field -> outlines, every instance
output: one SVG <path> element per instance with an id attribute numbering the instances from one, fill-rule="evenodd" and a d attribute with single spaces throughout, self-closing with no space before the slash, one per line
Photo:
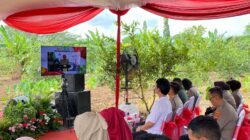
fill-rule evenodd
<path id="1" fill-rule="evenodd" d="M 92 111 L 100 111 L 106 108 L 110 107 L 115 106 L 115 94 L 113 93 L 112 92 L 109 87 L 105 86 L 101 86 L 103 87 L 98 87 L 95 89 L 90 90 L 91 92 L 91 105 Z M 8 93 L 7 95 L 6 89 L 7 87 L 12 88 L 14 84 L 18 83 L 20 81 L 19 80 L 15 78 L 5 77 L 1 77 L 0 80 L 0 109 L 1 111 L 4 107 L 4 100 L 11 98 L 11 97 Z M 128 96 L 132 99 L 128 100 L 138 106 L 140 111 L 144 113 L 146 113 L 146 110 L 144 106 L 139 99 L 134 96 L 131 96 L 131 94 Z M 203 111 L 210 105 L 209 101 L 205 100 L 205 98 L 203 95 L 200 105 Z M 250 105 L 250 93 L 244 93 L 244 99 L 246 104 Z M 148 97 L 152 97 L 153 93 L 153 89 L 149 89 L 146 94 Z M 123 96 L 123 92 L 121 92 L 120 101 L 119 103 L 122 104 L 124 101 Z"/>

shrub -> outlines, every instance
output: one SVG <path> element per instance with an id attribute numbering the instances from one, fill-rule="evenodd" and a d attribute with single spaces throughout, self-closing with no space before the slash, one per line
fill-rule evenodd
<path id="1" fill-rule="evenodd" d="M 0 121 L 0 139 L 13 140 L 21 136 L 28 136 L 36 138 L 37 137 L 50 130 L 55 130 L 62 126 L 61 119 L 60 115 L 54 111 L 53 112 L 52 106 L 50 103 L 50 99 L 46 98 L 42 98 L 36 97 L 35 98 L 31 98 L 30 101 L 25 103 L 19 102 L 15 105 L 12 103 L 7 106 L 4 111 L 4 116 Z"/>

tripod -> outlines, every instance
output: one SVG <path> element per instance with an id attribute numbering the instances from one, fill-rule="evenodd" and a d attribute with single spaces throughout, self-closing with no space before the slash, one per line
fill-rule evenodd
<path id="1" fill-rule="evenodd" d="M 62 91 L 61 95 L 62 93 L 63 106 L 66 111 L 65 110 L 66 114 L 66 115 L 64 119 L 64 125 L 66 128 L 70 128 L 71 127 L 73 123 L 74 117 L 73 117 L 70 115 L 69 106 L 71 110 L 73 114 L 74 114 L 72 106 L 72 104 L 69 104 L 69 97 L 67 89 L 68 84 L 67 79 L 66 80 L 64 73 L 62 76 L 62 83 L 61 85 Z"/>

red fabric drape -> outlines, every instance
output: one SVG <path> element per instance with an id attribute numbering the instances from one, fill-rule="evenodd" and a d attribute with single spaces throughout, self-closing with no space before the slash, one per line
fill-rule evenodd
<path id="1" fill-rule="evenodd" d="M 163 130 L 162 130 L 164 135 L 170 138 L 170 139 L 174 139 L 172 140 L 176 139 L 177 135 L 176 137 L 177 127 L 177 126 L 174 121 L 169 121 L 171 122 L 164 122 L 163 126 Z"/>
<path id="2" fill-rule="evenodd" d="M 195 115 L 197 116 L 201 115 L 202 111 L 202 109 L 198 106 L 199 107 L 195 107 L 194 110 Z"/>
<path id="3" fill-rule="evenodd" d="M 250 121 L 248 117 L 249 113 L 249 109 L 248 105 L 244 104 L 243 108 L 246 112 L 244 119 L 242 123 L 242 125 L 239 130 L 239 132 L 237 138 L 239 140 L 250 140 L 250 136 L 249 138 L 250 132 Z"/>
<path id="4" fill-rule="evenodd" d="M 186 120 L 186 124 L 184 125 L 188 125 L 193 118 L 193 114 L 189 109 L 185 108 L 183 111 L 182 117 L 184 117 L 182 118 Z"/>
<path id="5" fill-rule="evenodd" d="M 78 24 L 89 20 L 94 17 L 102 11 L 103 11 L 103 9 L 91 7 L 92 6 L 87 6 L 89 7 L 65 7 L 51 8 L 34 10 L 26 11 L 14 14 L 6 18 L 4 21 L 8 25 L 23 31 L 34 33 L 42 34 L 46 34 L 59 32 Z"/>
<path id="6" fill-rule="evenodd" d="M 106 121 L 108 125 L 108 131 L 110 140 L 132 140 L 132 134 L 129 127 L 128 126 L 124 119 L 125 113 L 122 111 L 116 108 L 112 107 L 113 108 L 106 109 L 100 112 L 100 113 L 104 118 Z"/>
<path id="7" fill-rule="evenodd" d="M 186 123 L 186 120 L 180 116 L 177 116 L 176 114 L 175 118 L 176 119 L 174 119 L 178 129 L 177 130 L 177 136 L 180 137 L 181 136 L 183 132 L 182 133 L 183 128 Z"/>
<path id="8" fill-rule="evenodd" d="M 168 18 L 178 19 L 185 20 L 206 19 L 219 18 L 235 16 L 246 14 L 250 13 L 250 1 L 248 0 L 180 0 L 176 1 L 167 1 L 156 3 L 149 3 L 144 6 L 142 6 L 143 9 L 155 14 Z"/>

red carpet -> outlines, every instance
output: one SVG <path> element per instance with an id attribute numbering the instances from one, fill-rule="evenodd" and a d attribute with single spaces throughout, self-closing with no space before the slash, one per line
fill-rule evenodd
<path id="1" fill-rule="evenodd" d="M 77 137 L 76 137 L 74 129 L 66 129 L 68 130 L 53 131 L 49 132 L 37 139 L 38 140 L 77 140 Z"/>

